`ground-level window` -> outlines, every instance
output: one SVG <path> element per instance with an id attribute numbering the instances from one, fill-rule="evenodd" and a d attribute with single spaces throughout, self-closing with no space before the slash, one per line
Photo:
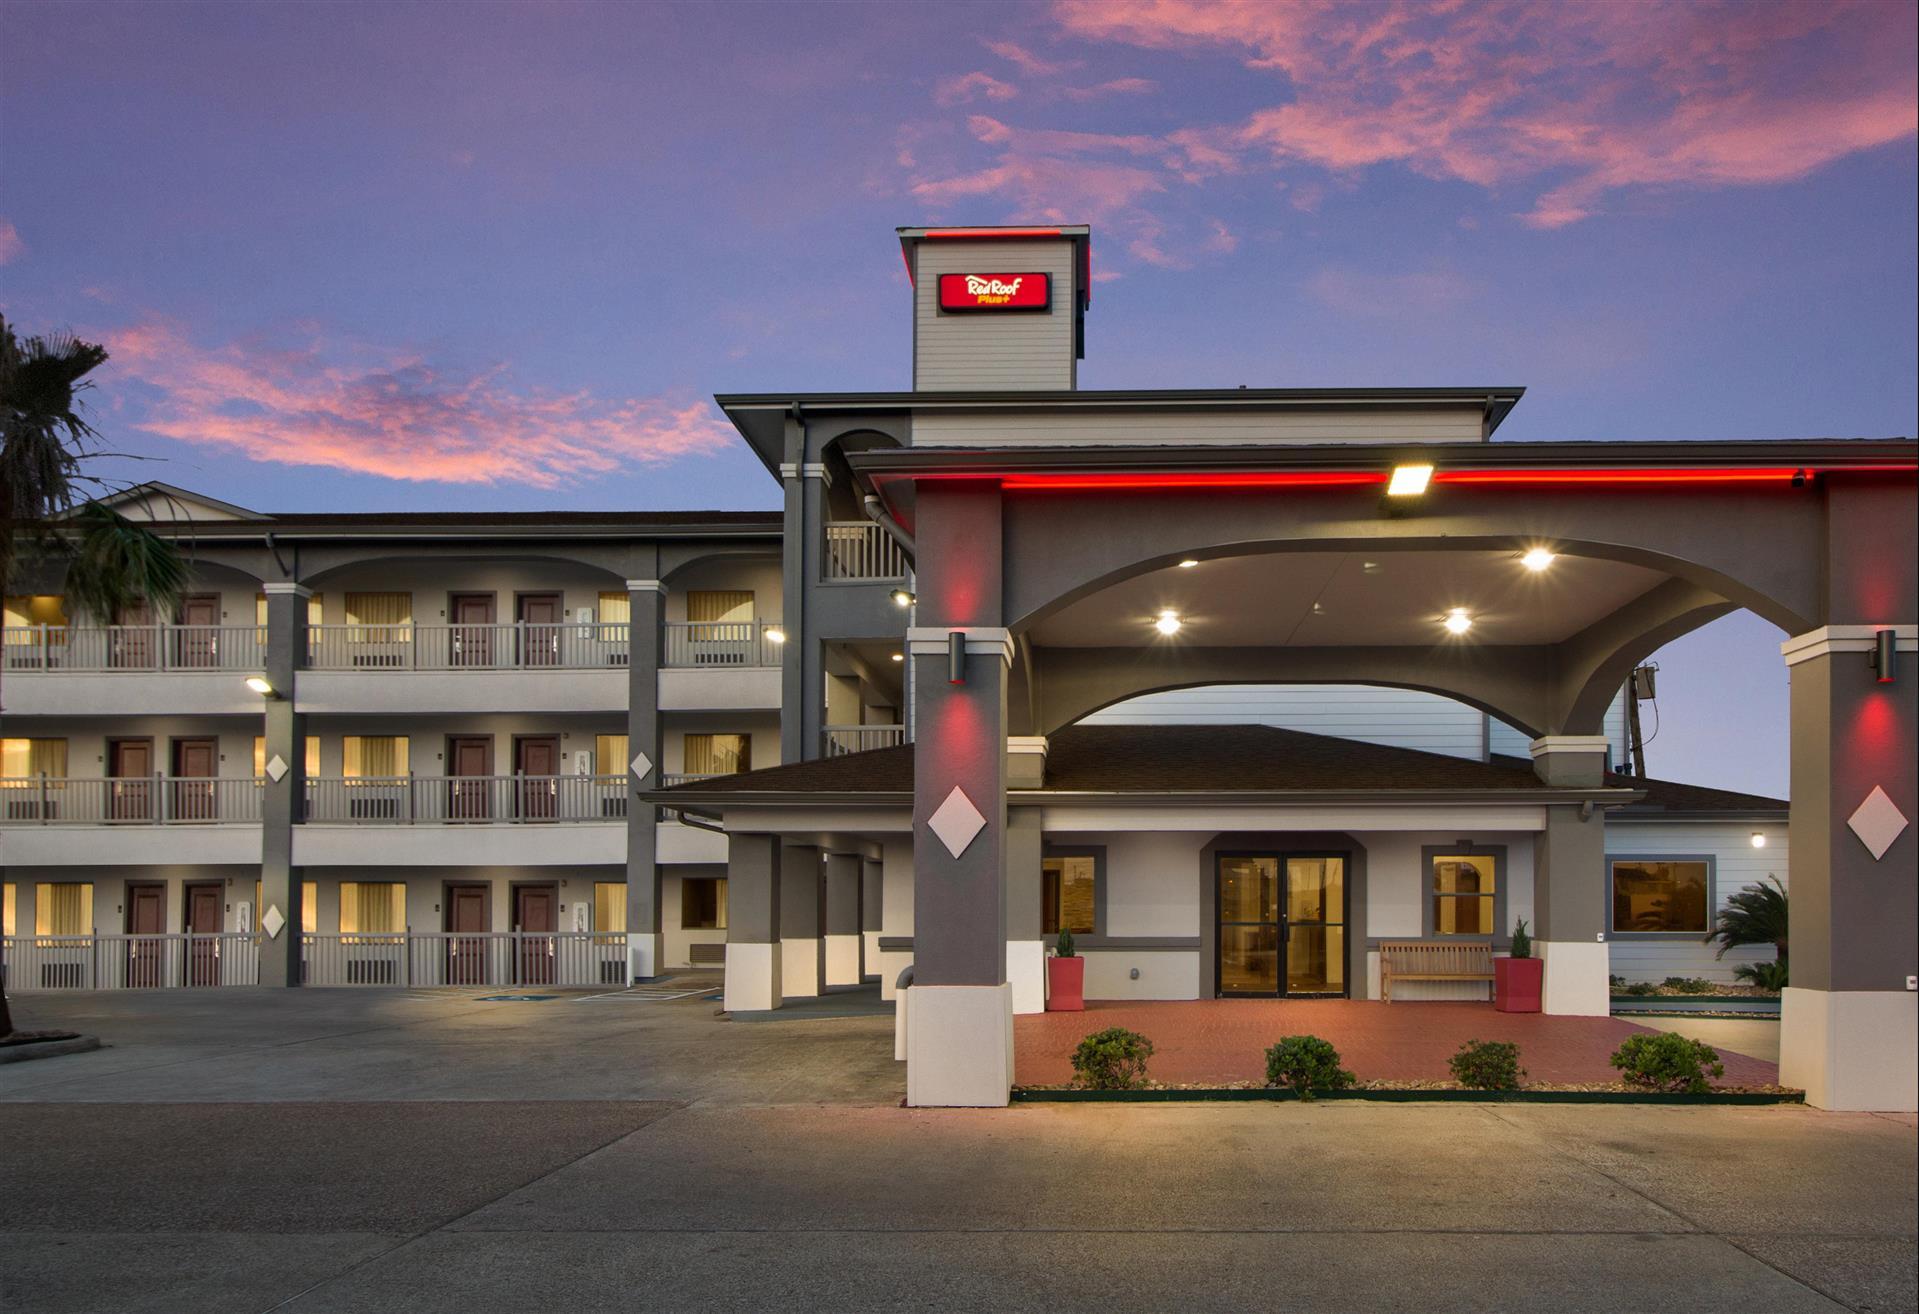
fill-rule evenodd
<path id="1" fill-rule="evenodd" d="M 1616 859 L 1611 862 L 1613 900 L 1612 931 L 1622 933 L 1663 933 L 1704 935 L 1710 928 L 1711 861 L 1703 859 Z"/>
<path id="2" fill-rule="evenodd" d="M 1091 855 L 1067 855 L 1044 858 L 1042 865 L 1042 934 L 1055 935 L 1062 931 L 1084 934 L 1094 934 L 1096 922 L 1097 860 Z"/>
<path id="3" fill-rule="evenodd" d="M 318 934 L 317 906 L 318 896 L 317 882 L 303 882 L 301 887 L 302 893 L 302 932 L 306 934 Z M 253 919 L 255 934 L 263 932 L 262 920 L 264 916 L 263 887 L 261 882 L 255 881 Z"/>
<path id="4" fill-rule="evenodd" d="M 681 890 L 682 929 L 725 929 L 727 925 L 727 882 L 725 878 L 683 879 Z"/>
<path id="5" fill-rule="evenodd" d="M 397 882 L 343 882 L 340 887 L 340 930 L 342 934 L 396 934 L 406 930 L 405 884 Z"/>
<path id="6" fill-rule="evenodd" d="M 1430 882 L 1432 913 L 1431 933 L 1438 936 L 1460 935 L 1489 936 L 1496 934 L 1497 865 L 1493 854 L 1441 854 L 1433 854 L 1430 861 Z"/>
<path id="7" fill-rule="evenodd" d="M 76 882 L 38 883 L 35 888 L 35 934 L 47 936 L 70 936 L 89 935 L 93 933 L 93 888 L 90 883 Z"/>
<path id="8" fill-rule="evenodd" d="M 597 882 L 594 887 L 593 930 L 597 932 L 621 932 L 626 929 L 627 885 L 623 882 Z"/>
<path id="9" fill-rule="evenodd" d="M 320 741 L 318 736 L 306 736 L 304 743 L 304 767 L 307 778 L 312 779 L 320 775 Z M 266 776 L 266 739 L 262 736 L 255 736 L 253 743 L 253 773 L 256 780 Z"/>
<path id="10" fill-rule="evenodd" d="M 742 734 L 688 734 L 684 736 L 683 769 L 686 775 L 706 775 L 731 774 L 751 769 L 750 736 Z"/>

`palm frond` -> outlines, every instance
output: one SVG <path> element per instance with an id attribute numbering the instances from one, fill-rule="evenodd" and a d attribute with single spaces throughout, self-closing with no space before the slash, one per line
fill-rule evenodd
<path id="1" fill-rule="evenodd" d="M 70 606 L 102 623 L 112 623 L 140 603 L 149 604 L 156 621 L 173 615 L 187 584 L 187 566 L 175 545 L 98 502 L 85 505 L 70 520 L 74 533 L 64 590 Z"/>
<path id="2" fill-rule="evenodd" d="M 1748 945 L 1774 945 L 1782 962 L 1787 958 L 1789 921 L 1787 892 L 1775 875 L 1769 875 L 1766 882 L 1748 886 L 1729 897 L 1718 915 L 1716 928 L 1704 937 L 1703 943 L 1719 943 L 1715 958 L 1722 958 L 1730 948 Z"/>

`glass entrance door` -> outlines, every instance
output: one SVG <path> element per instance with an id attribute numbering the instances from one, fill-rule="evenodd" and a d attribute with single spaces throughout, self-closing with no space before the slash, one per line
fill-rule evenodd
<path id="1" fill-rule="evenodd" d="M 1347 988 L 1345 967 L 1346 861 L 1343 855 L 1220 854 L 1217 875 L 1217 982 L 1220 995 L 1288 996 L 1345 995 Z"/>

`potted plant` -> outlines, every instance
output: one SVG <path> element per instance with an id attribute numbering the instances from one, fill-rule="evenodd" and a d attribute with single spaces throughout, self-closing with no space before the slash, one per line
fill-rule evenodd
<path id="1" fill-rule="evenodd" d="M 1073 937 L 1070 931 L 1062 930 L 1059 935 L 1055 955 L 1047 960 L 1048 995 L 1045 1006 L 1048 1011 L 1084 1011 L 1084 976 L 1085 960 L 1076 955 Z"/>
<path id="2" fill-rule="evenodd" d="M 1525 919 L 1519 919 L 1514 930 L 1509 957 L 1495 957 L 1494 962 L 1495 986 L 1495 1006 L 1498 1011 L 1535 1013 L 1540 1012 L 1543 986 L 1543 961 L 1532 956 L 1532 943 Z"/>

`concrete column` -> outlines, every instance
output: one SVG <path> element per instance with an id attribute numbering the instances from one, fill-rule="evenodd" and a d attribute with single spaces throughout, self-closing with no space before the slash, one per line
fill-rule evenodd
<path id="1" fill-rule="evenodd" d="M 916 1106 L 1002 1106 L 1008 1102 L 1013 1068 L 1012 992 L 1006 974 L 1006 757 L 1007 687 L 1013 640 L 1002 626 L 1000 491 L 995 483 L 922 483 L 917 497 L 918 624 L 907 633 L 915 690 L 914 918 L 915 984 L 906 993 L 907 1101 Z M 957 682 L 949 666 L 949 643 L 962 650 Z"/>
<path id="2" fill-rule="evenodd" d="M 1870 663 L 1875 625 L 1830 626 L 1794 637 L 1782 645 L 1790 676 L 1791 735 L 1790 908 L 1790 983 L 1782 1002 L 1781 1081 L 1807 1090 L 1807 1102 L 1821 1108 L 1910 1112 L 1919 1107 L 1919 996 L 1912 992 L 1919 967 L 1919 896 L 1913 875 L 1919 867 L 1919 770 L 1919 625 L 1897 625 L 1895 679 L 1881 684 Z M 1848 823 L 1858 815 L 1863 835 Z"/>
<path id="3" fill-rule="evenodd" d="M 738 834 L 728 836 L 728 918 L 723 1005 L 730 1013 L 773 1010 L 782 1006 L 782 950 L 780 939 L 782 850 L 777 836 Z"/>
<path id="4" fill-rule="evenodd" d="M 879 939 L 883 931 L 884 893 L 883 862 L 878 859 L 868 858 L 861 861 L 860 885 L 861 971 L 862 980 L 880 980 Z"/>
<path id="5" fill-rule="evenodd" d="M 855 853 L 831 853 L 825 862 L 824 981 L 825 986 L 859 985 L 861 974 L 861 856 Z"/>
<path id="6" fill-rule="evenodd" d="M 1045 1007 L 1045 943 L 1041 929 L 1043 838 L 1039 808 L 1016 808 L 1008 811 L 1006 870 L 1007 906 L 1007 973 L 1015 1014 L 1042 1013 Z M 1017 755 L 1009 760 L 1017 764 Z"/>
<path id="7" fill-rule="evenodd" d="M 304 717 L 296 699 L 296 671 L 305 665 L 307 649 L 307 610 L 312 591 L 297 583 L 278 581 L 263 584 L 267 602 L 267 639 L 264 676 L 276 692 L 264 700 L 263 733 L 268 774 L 262 801 L 261 908 L 263 935 L 259 957 L 259 982 L 266 986 L 299 986 L 302 981 L 302 880 L 293 858 L 294 823 L 303 814 L 306 794 Z M 265 933 L 277 921 L 277 932 Z"/>
<path id="8" fill-rule="evenodd" d="M 1603 1016 L 1610 1014 L 1610 962 L 1606 931 L 1607 883 L 1604 814 L 1596 808 L 1583 820 L 1579 804 L 1548 805 L 1545 828 L 1535 840 L 1535 948 L 1545 963 L 1542 1008 L 1548 1014 Z"/>
<path id="9" fill-rule="evenodd" d="M 781 857 L 779 940 L 781 948 L 782 992 L 786 998 L 816 997 L 822 993 L 824 974 L 823 915 L 824 896 L 823 855 L 817 846 L 783 846 Z"/>
<path id="10" fill-rule="evenodd" d="M 627 820 L 627 936 L 631 976 L 636 981 L 658 976 L 662 970 L 661 875 L 656 852 L 659 809 L 636 798 L 636 792 L 658 786 L 661 756 L 658 680 L 663 654 L 665 585 L 654 579 L 627 580 L 630 615 L 627 716 L 628 762 L 621 767 L 629 776 Z"/>
<path id="11" fill-rule="evenodd" d="M 823 696 L 820 683 L 807 684 L 807 650 L 811 640 L 805 603 L 809 581 L 816 578 L 818 526 L 808 521 L 807 481 L 803 476 L 803 464 L 806 460 L 804 423 L 791 413 L 784 422 L 784 457 L 780 470 L 783 488 L 783 627 L 789 639 L 782 649 L 781 762 L 792 763 L 819 757 L 821 746 L 805 744 L 806 707 Z"/>

